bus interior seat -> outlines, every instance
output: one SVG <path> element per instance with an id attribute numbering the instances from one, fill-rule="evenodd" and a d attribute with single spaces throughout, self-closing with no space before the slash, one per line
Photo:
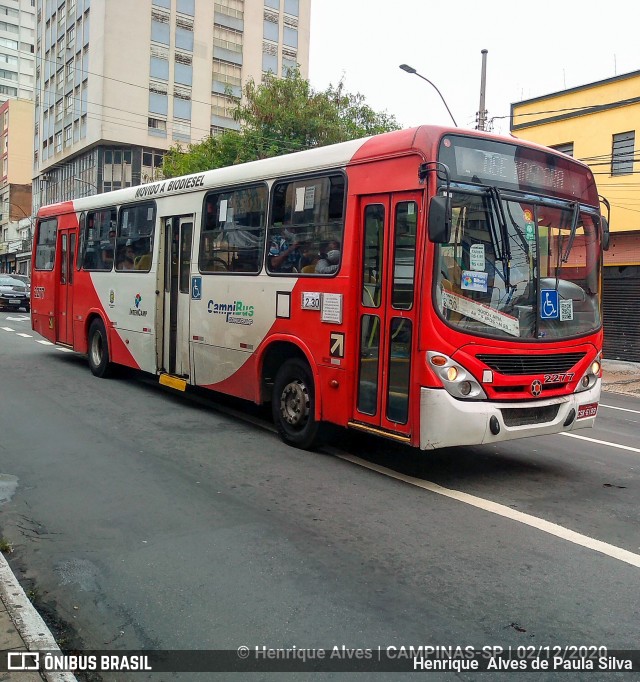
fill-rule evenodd
<path id="1" fill-rule="evenodd" d="M 139 270 L 150 270 L 151 264 L 151 254 L 146 253 L 136 257 L 134 264 L 134 269 Z"/>

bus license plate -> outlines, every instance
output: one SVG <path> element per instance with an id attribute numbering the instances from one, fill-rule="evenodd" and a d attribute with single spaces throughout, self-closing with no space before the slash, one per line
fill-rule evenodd
<path id="1" fill-rule="evenodd" d="M 18 299 L 10 299 L 9 302 L 9 304 L 20 304 L 21 301 Z"/>
<path id="2" fill-rule="evenodd" d="M 581 419 L 586 418 L 595 417 L 597 413 L 598 403 L 590 403 L 588 404 L 580 405 L 578 409 L 577 415 L 577 419 Z"/>

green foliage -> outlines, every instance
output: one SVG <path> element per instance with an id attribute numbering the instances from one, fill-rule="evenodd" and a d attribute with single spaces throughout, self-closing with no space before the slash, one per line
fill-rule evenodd
<path id="1" fill-rule="evenodd" d="M 263 84 L 256 84 L 252 79 L 243 87 L 243 99 L 238 101 L 233 117 L 240 125 L 240 131 L 227 131 L 187 146 L 173 145 L 164 158 L 163 173 L 167 178 L 274 156 L 377 134 L 399 128 L 395 117 L 389 114 L 376 112 L 366 104 L 364 96 L 346 92 L 342 79 L 337 86 L 330 85 L 325 91 L 315 91 L 307 80 L 302 78 L 298 70 L 289 70 L 286 78 L 280 79 L 269 75 Z"/>

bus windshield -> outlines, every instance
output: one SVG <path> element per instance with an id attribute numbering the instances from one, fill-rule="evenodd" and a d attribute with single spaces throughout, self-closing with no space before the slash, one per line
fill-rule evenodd
<path id="1" fill-rule="evenodd" d="M 486 188 L 452 192 L 453 224 L 450 243 L 437 246 L 436 258 L 435 296 L 439 312 L 448 324 L 461 330 L 486 336 L 547 340 L 572 337 L 592 332 L 600 327 L 601 317 L 599 216 L 594 210 L 585 210 L 575 202 L 527 198 L 523 200 Z"/>

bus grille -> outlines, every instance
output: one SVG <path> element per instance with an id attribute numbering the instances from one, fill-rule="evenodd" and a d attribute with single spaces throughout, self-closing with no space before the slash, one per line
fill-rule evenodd
<path id="1" fill-rule="evenodd" d="M 477 358 L 493 370 L 504 375 L 519 375 L 553 373 L 565 373 L 583 358 L 585 353 L 577 353 L 571 353 L 544 355 L 509 355 L 487 354 L 477 355 Z"/>
<path id="2" fill-rule="evenodd" d="M 559 404 L 545 406 L 522 408 L 507 408 L 501 409 L 503 420 L 507 427 L 521 426 L 535 424 L 541 424 L 553 421 L 556 417 L 559 409 Z"/>

